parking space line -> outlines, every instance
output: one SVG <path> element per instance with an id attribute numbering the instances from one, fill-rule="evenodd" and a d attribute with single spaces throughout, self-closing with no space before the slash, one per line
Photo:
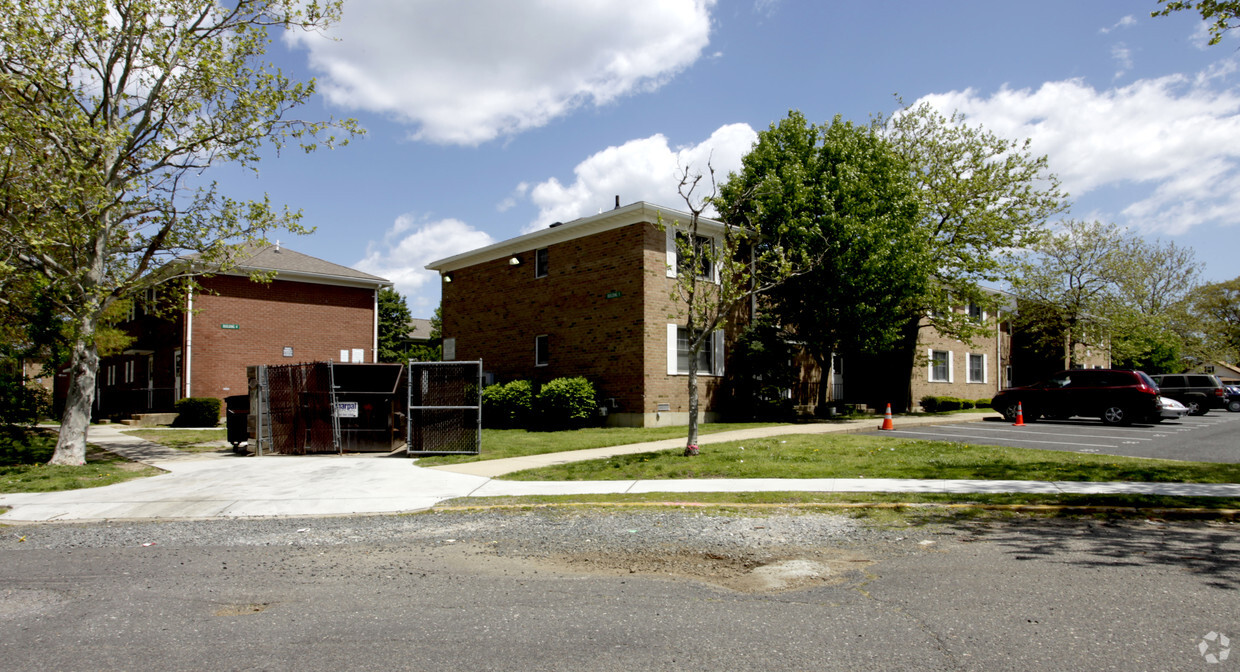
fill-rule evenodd
<path id="1" fill-rule="evenodd" d="M 1014 442 L 1074 446 L 1115 448 L 1119 447 L 1114 444 L 1103 444 L 1081 443 L 1058 441 L 1043 441 L 1028 439 L 1007 439 Z M 906 430 L 890 430 L 884 434 L 906 434 L 939 437 L 946 436 L 942 433 L 922 432 L 917 432 Z M 984 435 L 948 435 L 949 437 L 972 438 L 983 439 L 999 437 L 988 437 Z"/>
<path id="2" fill-rule="evenodd" d="M 1031 430 L 1018 430 L 999 427 L 967 427 L 959 425 L 943 425 L 939 427 L 950 429 L 979 429 L 986 431 L 1001 432 L 1023 434 L 1032 434 L 1042 436 L 1069 436 L 1077 438 L 1093 438 L 1106 439 L 1121 438 L 1109 435 L 1069 434 L 1064 434 L 1047 431 Z M 1154 437 L 1137 437 L 1123 436 L 1123 440 L 1151 441 Z"/>

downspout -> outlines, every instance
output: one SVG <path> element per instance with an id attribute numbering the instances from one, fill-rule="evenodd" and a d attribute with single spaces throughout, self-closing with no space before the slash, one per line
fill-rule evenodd
<path id="1" fill-rule="evenodd" d="M 183 385 L 184 388 L 183 393 L 185 398 L 192 397 L 191 391 L 192 387 L 191 383 L 192 367 L 192 340 L 193 318 L 193 290 L 191 287 L 187 292 L 186 326 L 185 335 L 184 355 L 182 364 L 184 368 Z"/>
<path id="2" fill-rule="evenodd" d="M 996 394 L 1002 387 L 1002 383 L 1004 367 L 1003 362 L 1002 337 L 1002 314 L 1001 309 L 996 309 L 996 313 L 995 317 L 996 323 L 996 374 L 994 383 Z"/>
<path id="3" fill-rule="evenodd" d="M 374 291 L 373 311 L 372 312 L 373 318 L 372 341 L 372 363 L 378 363 L 379 317 L 379 294 L 380 290 L 378 286 Z"/>

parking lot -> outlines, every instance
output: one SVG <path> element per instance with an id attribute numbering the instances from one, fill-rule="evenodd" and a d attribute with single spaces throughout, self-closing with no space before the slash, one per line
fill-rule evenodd
<path id="1" fill-rule="evenodd" d="M 1136 424 L 1126 427 L 1108 426 L 1093 418 L 1050 421 L 1043 420 L 1020 427 L 1001 419 L 902 429 L 897 420 L 895 430 L 866 432 L 867 435 L 895 438 L 940 440 L 980 445 L 989 445 L 1192 461 L 1240 463 L 1240 413 L 1214 411 L 1204 416 L 1187 416 L 1179 420 L 1167 420 L 1157 424 Z"/>

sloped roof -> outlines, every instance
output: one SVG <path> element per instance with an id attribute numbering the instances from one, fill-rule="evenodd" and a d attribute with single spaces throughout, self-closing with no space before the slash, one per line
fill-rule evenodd
<path id="1" fill-rule="evenodd" d="M 387 279 L 366 273 L 292 250 L 279 244 L 256 248 L 255 252 L 237 264 L 234 271 L 248 272 L 253 270 L 266 271 L 275 271 L 278 278 L 332 284 L 341 284 L 385 287 L 394 284 Z"/>
<path id="2" fill-rule="evenodd" d="M 442 273 L 510 255 L 551 245 L 642 222 L 654 222 L 661 217 L 665 226 L 676 224 L 682 226 L 692 218 L 690 213 L 645 202 L 639 201 L 628 205 L 542 229 L 520 236 L 429 263 L 424 268 Z M 706 217 L 700 217 L 699 223 L 700 231 L 717 234 L 724 229 L 723 223 Z"/>

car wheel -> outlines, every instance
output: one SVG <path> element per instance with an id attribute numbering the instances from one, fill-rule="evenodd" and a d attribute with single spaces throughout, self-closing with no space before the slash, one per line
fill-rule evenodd
<path id="1" fill-rule="evenodd" d="M 1132 423 L 1132 418 L 1126 407 L 1116 405 L 1112 405 L 1106 407 L 1103 411 L 1101 418 L 1104 423 L 1110 425 L 1127 425 Z"/>
<path id="2" fill-rule="evenodd" d="M 1188 409 L 1188 415 L 1196 416 L 1205 415 L 1208 410 L 1201 402 L 1199 399 L 1193 398 L 1185 400 L 1184 404 Z"/>
<path id="3" fill-rule="evenodd" d="M 1228 402 L 1227 408 L 1229 412 L 1240 412 L 1240 399 L 1233 399 Z"/>

